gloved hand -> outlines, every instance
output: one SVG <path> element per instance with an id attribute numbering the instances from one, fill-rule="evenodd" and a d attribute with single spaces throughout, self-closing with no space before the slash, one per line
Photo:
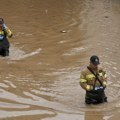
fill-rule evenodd
<path id="1" fill-rule="evenodd" d="M 104 88 L 106 88 L 107 82 L 105 80 L 102 85 L 103 85 Z"/>

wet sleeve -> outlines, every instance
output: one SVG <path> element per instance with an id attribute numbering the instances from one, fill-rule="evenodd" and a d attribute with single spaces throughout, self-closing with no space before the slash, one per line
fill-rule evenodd
<path id="1" fill-rule="evenodd" d="M 5 32 L 7 36 L 7 37 L 11 38 L 13 35 L 13 34 L 9 28 L 4 24 L 3 23 L 3 27 Z"/>
<path id="2" fill-rule="evenodd" d="M 7 27 L 5 30 L 6 33 L 9 38 L 10 38 L 14 35 L 13 34 L 9 28 Z"/>
<path id="3" fill-rule="evenodd" d="M 86 81 L 85 73 L 83 72 L 81 72 L 80 78 L 80 82 L 79 82 L 81 87 L 86 90 L 88 91 L 92 90 L 93 87 L 92 86 L 87 84 L 87 79 Z"/>
<path id="4" fill-rule="evenodd" d="M 107 84 L 107 75 L 105 70 L 103 68 L 102 72 L 103 76 L 103 83 L 102 83 L 105 88 Z"/>

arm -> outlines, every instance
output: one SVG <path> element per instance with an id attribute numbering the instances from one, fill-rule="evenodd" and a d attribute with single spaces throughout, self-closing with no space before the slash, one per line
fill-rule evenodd
<path id="1" fill-rule="evenodd" d="M 13 35 L 10 29 L 4 24 L 3 23 L 3 28 L 6 34 L 10 39 Z"/>
<path id="2" fill-rule="evenodd" d="M 103 69 L 102 68 L 100 75 L 101 76 L 100 79 L 101 77 L 103 87 L 106 87 L 107 83 L 107 75 L 105 70 Z"/>
<path id="3" fill-rule="evenodd" d="M 106 87 L 107 83 L 107 76 L 106 71 L 103 70 L 103 86 Z"/>
<path id="4" fill-rule="evenodd" d="M 85 74 L 82 70 L 80 77 L 80 82 L 79 82 L 81 87 L 85 90 L 87 91 L 91 91 L 93 88 L 93 86 L 87 84 L 87 80 L 86 79 Z"/>

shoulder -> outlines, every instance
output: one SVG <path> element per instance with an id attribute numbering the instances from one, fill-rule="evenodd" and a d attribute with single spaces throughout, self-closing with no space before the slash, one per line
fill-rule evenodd
<path id="1" fill-rule="evenodd" d="M 88 73 L 88 71 L 89 71 L 87 67 L 86 67 L 81 70 L 81 74 L 85 74 L 84 75 Z"/>
<path id="2" fill-rule="evenodd" d="M 104 71 L 105 69 L 103 66 L 99 65 L 98 68 L 99 71 Z"/>

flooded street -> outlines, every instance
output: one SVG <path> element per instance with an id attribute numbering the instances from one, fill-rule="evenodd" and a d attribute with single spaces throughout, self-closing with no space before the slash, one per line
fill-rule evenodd
<path id="1" fill-rule="evenodd" d="M 14 36 L 9 40 L 11 44 L 10 51 L 10 56 L 5 58 L 0 57 L 0 120 L 119 120 L 120 114 L 120 82 L 119 78 L 120 74 L 120 36 L 120 0 L 1 0 L 0 9 L 0 16 L 3 17 L 6 24 L 13 32 Z M 99 56 L 101 64 L 106 68 L 108 76 L 108 85 L 106 89 L 106 94 L 108 98 L 108 103 L 96 105 L 86 105 L 84 102 L 85 91 L 80 87 L 79 82 L 80 73 L 83 68 L 88 65 L 90 56 L 95 54 Z"/>

